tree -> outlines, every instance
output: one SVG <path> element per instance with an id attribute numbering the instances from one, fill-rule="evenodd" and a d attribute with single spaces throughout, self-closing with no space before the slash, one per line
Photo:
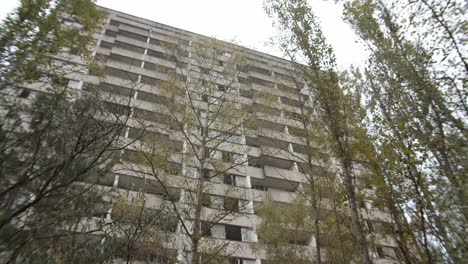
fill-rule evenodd
<path id="1" fill-rule="evenodd" d="M 124 129 L 128 117 L 102 103 L 104 96 L 92 90 L 80 91 L 69 88 L 70 78 L 97 68 L 90 46 L 95 45 L 93 35 L 99 27 L 104 14 L 96 8 L 92 1 L 77 0 L 73 1 L 22 1 L 20 7 L 3 22 L 0 32 L 0 51 L 1 55 L 0 86 L 1 123 L 0 130 L 0 243 L 3 250 L 2 257 L 5 261 L 49 262 L 58 261 L 72 262 L 90 260 L 98 251 L 99 239 L 89 239 L 106 224 L 103 219 L 95 216 L 102 214 L 101 202 L 104 190 L 95 184 L 109 172 L 113 164 L 114 153 L 124 147 L 118 140 Z M 70 53 L 77 54 L 83 63 L 67 63 Z"/>
<path id="2" fill-rule="evenodd" d="M 304 199 L 299 198 L 290 205 L 279 204 L 269 200 L 264 201 L 256 210 L 262 221 L 257 228 L 260 239 L 258 244 L 253 246 L 259 251 L 263 249 L 268 257 L 268 263 L 278 264 L 287 262 L 296 263 L 309 263 L 315 258 L 314 254 L 317 253 L 306 248 L 309 236 L 314 231 L 313 223 L 310 219 L 310 208 L 306 208 Z"/>
<path id="3" fill-rule="evenodd" d="M 144 261 L 148 262 L 157 261 L 168 263 L 175 259 L 175 252 L 168 249 L 166 243 L 171 242 L 172 238 L 169 232 L 174 232 L 177 226 L 177 219 L 171 214 L 171 211 L 161 207 L 156 210 L 147 207 L 145 203 L 144 194 L 140 193 L 135 197 L 131 197 L 129 202 L 129 197 L 120 197 L 120 199 L 114 201 L 112 208 L 112 223 L 106 231 L 105 240 L 103 247 L 110 252 L 109 257 L 112 259 L 121 258 L 127 263 L 132 263 L 135 261 Z"/>
<path id="4" fill-rule="evenodd" d="M 418 262 L 432 263 L 436 261 L 444 261 L 456 263 L 462 260 L 466 254 L 465 231 L 462 224 L 466 222 L 465 201 L 465 181 L 466 167 L 464 163 L 466 135 L 466 93 L 463 89 L 467 74 L 462 41 L 465 21 L 460 12 L 464 4 L 457 1 L 448 1 L 442 4 L 434 1 L 396 1 L 389 6 L 381 1 L 350 1 L 345 4 L 345 18 L 364 41 L 372 53 L 362 83 L 365 91 L 371 103 L 372 114 L 369 119 L 370 131 L 375 131 L 375 148 L 380 158 L 379 163 L 383 173 L 388 190 L 394 195 L 394 208 L 400 210 L 400 221 L 407 221 L 401 214 L 405 214 L 409 219 L 410 227 L 401 228 L 399 232 L 404 232 L 398 241 L 403 242 L 404 235 L 420 248 Z M 405 20 L 399 18 L 394 14 L 405 14 Z M 405 243 L 402 248 L 411 246 Z M 406 250 L 409 256 L 411 250 Z"/>
<path id="5" fill-rule="evenodd" d="M 0 70 L 0 86 L 3 91 L 11 86 L 33 81 L 41 81 L 40 77 L 47 76 L 54 77 L 63 66 L 56 64 L 57 58 L 52 56 L 61 52 L 70 52 L 74 54 L 79 54 L 89 67 L 94 67 L 92 52 L 88 47 L 95 42 L 93 35 L 98 28 L 104 13 L 96 8 L 93 1 L 84 0 L 54 1 L 43 0 L 39 1 L 22 1 L 20 6 L 4 20 L 0 29 L 0 62 L 2 66 Z"/>
<path id="6" fill-rule="evenodd" d="M 285 116 L 290 117 L 297 122 L 299 127 L 288 126 L 288 134 L 299 137 L 300 144 L 293 143 L 289 154 L 295 159 L 294 171 L 300 174 L 304 182 L 295 192 L 296 196 L 293 202 L 307 211 L 306 216 L 301 216 L 305 221 L 309 221 L 307 233 L 293 222 L 287 223 L 287 218 L 283 219 L 275 217 L 268 212 L 278 210 L 287 216 L 282 207 L 273 203 L 268 203 L 268 206 L 263 206 L 260 215 L 263 220 L 270 225 L 284 225 L 284 229 L 262 228 L 267 224 L 261 223 L 258 234 L 261 238 L 257 248 L 266 250 L 270 256 L 269 261 L 284 261 L 277 243 L 282 243 L 288 252 L 287 256 L 292 259 L 294 253 L 305 261 L 315 259 L 316 264 L 324 262 L 324 255 L 328 256 L 326 262 L 349 262 L 356 257 L 353 253 L 357 250 L 344 245 L 349 244 L 355 244 L 351 236 L 346 237 L 344 233 L 349 233 L 349 219 L 346 215 L 346 210 L 343 210 L 343 189 L 336 181 L 336 173 L 332 168 L 331 157 L 325 131 L 316 116 L 314 106 L 309 98 L 311 94 L 304 87 L 304 83 L 297 79 L 300 74 L 294 68 L 289 71 L 289 77 L 279 75 L 276 79 L 277 85 L 284 95 L 280 99 L 283 105 L 282 110 Z M 286 236 L 271 236 L 275 231 L 286 232 L 288 225 L 296 228 L 289 227 L 289 231 L 301 233 L 306 237 L 312 235 L 311 242 L 315 248 L 314 254 L 304 250 L 302 246 L 291 246 L 291 240 Z M 340 241 L 341 247 L 335 247 L 331 241 Z M 280 175 L 288 181 L 288 175 Z M 278 256 L 274 257 L 272 252 L 277 252 Z M 295 211 L 290 211 L 293 216 Z M 294 216 L 289 220 L 294 221 Z M 294 108 L 299 109 L 298 113 Z"/>
<path id="7" fill-rule="evenodd" d="M 236 220 L 241 213 L 253 211 L 252 198 L 244 187 L 249 187 L 245 173 L 248 149 L 245 145 L 244 128 L 252 119 L 249 113 L 243 110 L 239 102 L 238 80 L 240 69 L 245 62 L 238 53 L 219 41 L 207 41 L 200 38 L 187 43 L 165 47 L 169 54 L 166 58 L 172 62 L 173 68 L 167 71 L 162 80 L 153 82 L 148 88 L 153 93 L 151 101 L 155 104 L 151 110 L 134 109 L 134 117 L 140 120 L 142 126 L 132 128 L 129 137 L 136 135 L 143 135 L 142 139 L 128 149 L 123 156 L 126 161 L 125 170 L 132 171 L 144 179 L 144 183 L 135 185 L 134 189 L 149 190 L 156 195 L 147 198 L 152 200 L 152 206 L 162 206 L 178 220 L 178 239 L 167 243 L 178 252 L 178 260 L 185 263 L 217 263 L 227 260 L 236 250 L 235 244 L 215 239 L 225 236 L 221 229 L 229 228 L 239 232 L 232 239 L 255 239 L 254 231 L 232 225 L 224 225 Z M 228 188 L 221 187 L 223 182 L 233 185 Z M 227 236 L 231 236 L 231 230 L 225 230 Z"/>
<path id="8" fill-rule="evenodd" d="M 338 160 L 340 172 L 346 195 L 351 219 L 353 234 L 359 246 L 363 263 L 371 263 L 366 235 L 364 230 L 362 217 L 359 211 L 354 164 L 358 160 L 353 148 L 355 137 L 354 132 L 357 124 L 353 118 L 349 100 L 339 85 L 339 79 L 335 69 L 335 59 L 331 48 L 326 42 L 317 19 L 305 1 L 266 1 L 265 8 L 267 12 L 274 20 L 281 33 L 278 42 L 283 52 L 293 61 L 303 63 L 304 65 L 298 64 L 298 70 L 310 93 L 317 116 L 318 121 L 326 133 L 329 146 L 333 157 Z"/>

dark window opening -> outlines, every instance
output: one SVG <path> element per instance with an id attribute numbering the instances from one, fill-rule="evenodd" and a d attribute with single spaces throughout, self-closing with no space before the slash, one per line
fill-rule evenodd
<path id="1" fill-rule="evenodd" d="M 157 85 L 158 85 L 162 83 L 162 81 L 158 79 L 146 76 L 143 76 L 142 74 L 140 82 L 145 84 L 154 85 L 152 86 Z"/>
<path id="2" fill-rule="evenodd" d="M 211 237 L 212 235 L 211 231 L 211 227 L 212 225 L 208 222 L 203 221 L 202 223 L 201 221 L 201 235 L 204 237 Z"/>
<path id="3" fill-rule="evenodd" d="M 275 84 L 269 81 L 265 80 L 264 80 L 257 78 L 253 77 L 249 77 L 249 80 L 253 83 L 264 86 L 269 87 L 273 87 L 274 85 Z"/>
<path id="4" fill-rule="evenodd" d="M 105 33 L 105 35 L 110 36 L 115 38 L 117 34 L 117 32 L 110 30 L 106 30 Z"/>
<path id="5" fill-rule="evenodd" d="M 226 235 L 226 239 L 236 241 L 242 241 L 241 227 L 237 226 L 230 225 L 226 225 L 225 228 Z"/>
<path id="6" fill-rule="evenodd" d="M 252 91 L 248 91 L 240 89 L 239 90 L 240 96 L 248 98 L 252 98 L 253 96 L 253 95 Z"/>
<path id="7" fill-rule="evenodd" d="M 21 98 L 28 98 L 29 94 L 30 96 L 31 91 L 27 89 L 23 89 L 19 95 L 17 95 Z"/>
<path id="8" fill-rule="evenodd" d="M 140 47 L 123 42 L 119 41 L 115 41 L 115 47 L 121 48 L 124 49 L 138 53 L 143 54 L 145 50 L 145 49 Z"/>
<path id="9" fill-rule="evenodd" d="M 149 49 L 148 50 L 148 55 L 153 57 L 166 60 L 175 62 L 176 60 L 176 58 L 174 56 L 166 54 L 162 52 L 157 51 Z"/>
<path id="10" fill-rule="evenodd" d="M 102 91 L 114 94 L 128 97 L 133 96 L 133 95 L 135 91 L 132 89 L 111 84 L 105 83 L 101 83 L 101 84 L 99 87 Z"/>
<path id="11" fill-rule="evenodd" d="M 132 58 L 128 57 L 113 53 L 111 53 L 109 57 L 111 59 L 115 61 L 131 65 L 132 66 L 140 66 L 142 62 L 143 61 Z"/>
<path id="12" fill-rule="evenodd" d="M 102 48 L 111 49 L 113 46 L 113 44 L 109 42 L 105 41 L 101 41 L 100 45 Z"/>
<path id="13" fill-rule="evenodd" d="M 105 73 L 108 75 L 113 76 L 124 79 L 129 80 L 135 82 L 138 80 L 138 74 L 132 73 L 122 70 L 110 67 L 106 67 L 105 69 Z"/>
<path id="14" fill-rule="evenodd" d="M 120 23 L 118 21 L 111 19 L 109 24 L 115 26 L 119 26 Z"/>
<path id="15" fill-rule="evenodd" d="M 165 97 L 158 95 L 142 91 L 139 91 L 137 97 L 137 99 L 160 104 L 164 104 L 168 102 L 168 99 Z"/>
<path id="16" fill-rule="evenodd" d="M 139 34 L 135 33 L 120 29 L 118 33 L 121 36 L 127 37 L 138 41 L 145 42 L 147 41 L 147 37 Z"/>
<path id="17" fill-rule="evenodd" d="M 235 198 L 227 197 L 225 197 L 224 200 L 224 206 L 226 211 L 233 212 L 239 212 L 239 200 Z"/>
<path id="18" fill-rule="evenodd" d="M 253 66 L 252 66 L 250 70 L 254 72 L 255 72 L 266 75 L 271 75 L 270 71 L 259 67 Z"/>

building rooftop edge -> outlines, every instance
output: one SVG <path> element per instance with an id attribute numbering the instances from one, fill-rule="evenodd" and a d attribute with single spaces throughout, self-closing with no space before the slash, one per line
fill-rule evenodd
<path id="1" fill-rule="evenodd" d="M 190 34 L 195 35 L 197 35 L 201 37 L 215 39 L 227 44 L 230 45 L 234 46 L 238 48 L 247 50 L 256 53 L 269 57 L 270 57 L 275 60 L 279 60 L 286 63 L 293 63 L 293 62 L 287 59 L 274 55 L 267 53 L 251 48 L 243 46 L 238 44 L 223 40 L 197 33 L 187 30 L 179 28 L 162 23 L 149 19 L 135 15 L 120 11 L 110 8 L 99 5 L 95 5 L 100 8 L 119 13 L 129 16 L 131 16 L 154 23 L 162 25 L 171 28 Z"/>

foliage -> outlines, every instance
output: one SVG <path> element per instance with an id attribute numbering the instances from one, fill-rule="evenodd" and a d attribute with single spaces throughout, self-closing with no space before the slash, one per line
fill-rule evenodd
<path id="1" fill-rule="evenodd" d="M 3 90 L 11 85 L 37 80 L 42 76 L 57 77 L 54 73 L 61 69 L 54 65 L 55 58 L 50 55 L 62 52 L 71 52 L 75 54 L 79 54 L 88 66 L 92 66 L 93 58 L 89 45 L 94 43 L 93 34 L 99 27 L 104 15 L 103 11 L 96 9 L 93 2 L 89 0 L 68 0 L 60 1 L 42 0 L 38 1 L 24 0 L 18 8 L 3 21 L 0 30 L 0 89 Z M 64 20 L 80 24 L 78 26 L 64 26 Z M 70 14 L 68 18 L 64 18 L 65 14 Z"/>
<path id="2" fill-rule="evenodd" d="M 356 183 L 356 173 L 353 165 L 360 161 L 356 151 L 353 146 L 361 144 L 356 140 L 361 138 L 355 134 L 359 129 L 353 114 L 354 110 L 350 100 L 339 85 L 339 77 L 335 69 L 335 58 L 331 46 L 326 41 L 317 18 L 313 13 L 306 1 L 265 1 L 266 12 L 272 17 L 280 32 L 277 42 L 282 50 L 288 58 L 297 63 L 297 73 L 305 84 L 304 90 L 311 99 L 316 121 L 320 124 L 320 128 L 325 132 L 325 139 L 330 150 L 331 156 L 337 159 L 339 170 L 347 200 L 353 233 L 361 252 L 361 262 L 366 263 L 371 263 L 370 255 L 362 218 L 358 205 L 358 189 Z M 316 261 L 321 262 L 320 255 Z M 316 248 L 321 247 L 317 244 Z"/>
<path id="3" fill-rule="evenodd" d="M 71 75 L 77 71 L 86 71 L 95 67 L 90 45 L 94 44 L 93 34 L 99 27 L 104 14 L 96 9 L 93 1 L 22 1 L 20 6 L 3 22 L 0 31 L 0 105 L 1 109 L 0 120 L 0 242 L 2 249 L 2 260 L 13 262 L 49 263 L 56 262 L 83 262 L 100 259 L 98 246 L 101 240 L 94 235 L 106 225 L 102 218 L 104 205 L 102 199 L 104 191 L 94 184 L 108 173 L 113 164 L 114 151 L 120 150 L 117 140 L 124 128 L 127 118 L 111 113 L 102 103 L 100 94 L 93 90 L 81 91 L 72 90 L 67 86 Z M 71 68 L 63 67 L 66 60 L 60 52 L 70 52 L 79 55 L 84 65 L 82 69 L 73 63 Z M 65 19 L 73 25 L 66 25 Z"/>
<path id="4" fill-rule="evenodd" d="M 284 204 L 276 203 L 270 200 L 266 201 L 257 207 L 258 214 L 262 221 L 257 228 L 259 235 L 259 242 L 255 247 L 259 250 L 263 249 L 268 257 L 269 263 L 283 263 L 287 262 L 298 263 L 310 263 L 310 259 L 313 259 L 312 252 L 306 248 L 307 240 L 313 229 L 310 219 L 310 209 L 306 208 L 304 200 L 299 199 L 291 204 Z"/>
<path id="5" fill-rule="evenodd" d="M 350 1 L 345 4 L 345 18 L 364 41 L 372 54 L 363 76 L 356 76 L 370 104 L 367 125 L 375 140 L 374 147 L 377 153 L 376 168 L 385 180 L 379 184 L 388 191 L 382 192 L 391 196 L 392 206 L 401 216 L 394 215 L 395 222 L 401 222 L 397 240 L 406 253 L 404 258 L 409 262 L 426 262 L 443 261 L 457 263 L 465 258 L 466 245 L 463 225 L 466 221 L 465 185 L 466 165 L 466 96 L 465 86 L 467 74 L 466 62 L 463 53 L 463 36 L 466 32 L 466 22 L 461 11 L 465 5 L 459 1 L 448 1 L 443 4 L 436 1 L 395 1 L 389 4 L 379 1 Z M 415 243 L 419 248 L 417 260 L 410 256 L 416 251 L 408 249 Z M 396 14 L 405 14 L 400 19 Z"/>
<path id="6" fill-rule="evenodd" d="M 245 197 L 243 204 L 248 202 L 246 193 L 240 188 L 234 186 L 226 188 L 221 198 L 225 201 L 221 209 L 210 205 L 210 195 L 220 186 L 216 184 L 223 180 L 225 174 L 240 172 L 247 162 L 245 155 L 231 153 L 231 151 L 244 153 L 248 150 L 240 146 L 244 127 L 252 118 L 250 114 L 242 109 L 238 101 L 238 88 L 236 84 L 239 70 L 245 62 L 237 52 L 231 52 L 222 42 L 215 40 L 208 41 L 201 38 L 179 46 L 166 47 L 176 67 L 167 73 L 165 81 L 152 85 L 151 89 L 158 97 L 159 105 L 148 115 L 136 114 L 143 136 L 133 148 L 140 154 L 127 165 L 131 170 L 141 172 L 143 177 L 149 180 L 149 184 L 161 191 L 157 195 L 163 198 L 161 202 L 178 220 L 183 238 L 182 242 L 171 244 L 175 248 L 187 254 L 182 258 L 189 263 L 212 263 L 228 259 L 235 249 L 229 242 L 220 242 L 207 237 L 214 225 L 228 223 L 236 219 L 240 213 L 241 197 Z M 151 115 L 157 113 L 160 117 L 157 124 L 152 122 Z M 237 197 L 233 204 L 229 204 L 229 196 Z M 202 257 L 209 255 L 208 259 Z"/>

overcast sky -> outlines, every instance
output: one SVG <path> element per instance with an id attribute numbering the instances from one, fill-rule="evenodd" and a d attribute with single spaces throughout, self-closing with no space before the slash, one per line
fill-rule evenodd
<path id="1" fill-rule="evenodd" d="M 186 30 L 228 41 L 234 40 L 241 45 L 271 54 L 280 56 L 281 54 L 268 44 L 275 31 L 271 25 L 271 21 L 264 12 L 262 6 L 262 0 L 238 0 L 234 1 L 222 0 L 171 0 L 167 1 L 143 0 L 97 0 L 98 4 L 103 6 Z M 366 56 L 365 50 L 347 24 L 341 20 L 341 9 L 332 1 L 310 0 L 314 11 L 321 20 L 323 30 L 328 40 L 332 45 L 335 51 L 339 67 L 344 68 L 352 64 L 362 64 Z M 0 18 L 2 18 L 18 4 L 19 0 L 0 0 Z"/>

